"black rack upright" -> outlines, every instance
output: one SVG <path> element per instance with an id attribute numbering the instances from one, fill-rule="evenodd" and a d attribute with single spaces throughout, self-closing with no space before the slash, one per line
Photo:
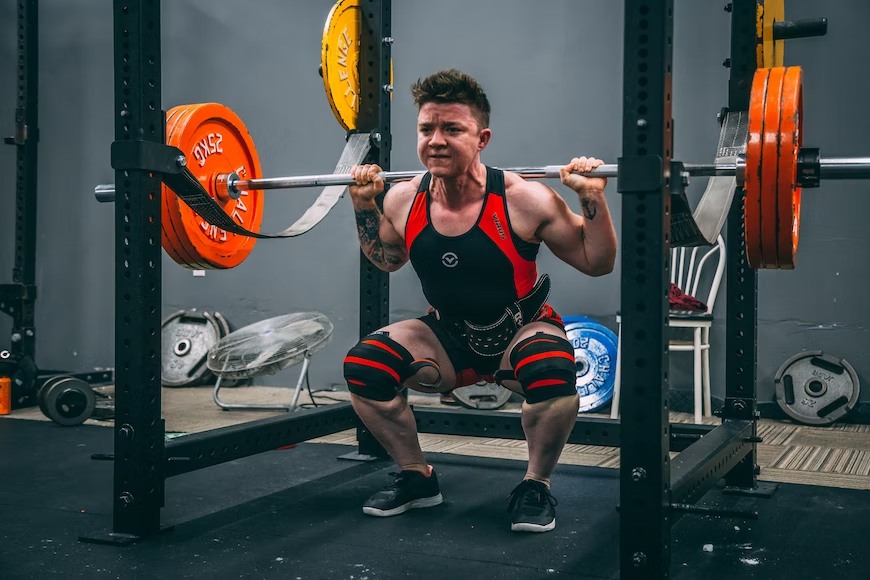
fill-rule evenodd
<path id="1" fill-rule="evenodd" d="M 5 139 L 4 143 L 16 146 L 15 226 L 13 282 L 0 285 L 0 310 L 13 318 L 10 353 L 18 359 L 25 359 L 24 365 L 31 366 L 35 358 L 35 303 L 37 292 L 36 282 L 37 164 L 39 134 L 38 123 L 38 0 L 18 0 L 17 5 L 17 28 L 16 105 L 13 136 Z M 21 399 L 30 395 L 30 385 L 13 385 L 13 406 L 17 406 Z"/>
<path id="2" fill-rule="evenodd" d="M 391 115 L 391 95 L 393 88 L 391 84 L 391 0 L 380 0 L 369 4 L 370 8 L 362 10 L 363 16 L 360 34 L 360 50 L 367 58 L 360 58 L 360 91 L 361 99 L 357 131 L 372 134 L 372 148 L 363 163 L 375 163 L 385 171 L 390 171 L 391 137 L 390 123 Z M 360 252 L 359 332 L 360 338 L 389 324 L 390 274 L 375 267 L 364 254 Z M 362 424 L 358 429 L 358 458 L 388 457 L 386 451 Z M 383 195 L 377 200 L 382 203 Z"/>
<path id="3" fill-rule="evenodd" d="M 670 179 L 682 183 L 681 173 L 671 169 L 671 89 L 673 1 L 627 0 L 625 4 L 624 68 L 623 73 L 623 154 L 619 161 L 618 191 L 622 194 L 622 266 L 621 279 L 622 353 L 621 388 L 625 395 L 621 408 L 620 481 L 621 531 L 620 568 L 623 578 L 649 578 L 669 568 L 670 524 L 669 414 L 667 402 L 668 380 L 668 294 L 670 247 Z"/>
<path id="4" fill-rule="evenodd" d="M 162 260 L 161 237 L 161 177 L 144 171 L 119 171 L 115 172 L 116 193 L 115 212 L 115 409 L 113 527 L 116 534 L 137 537 L 151 535 L 159 530 L 164 486 L 164 423 L 162 419 L 161 372 Z M 114 0 L 114 28 L 115 142 L 136 141 L 164 143 L 165 119 L 161 98 L 161 3 L 157 0 Z"/>
<path id="5" fill-rule="evenodd" d="M 745 191 L 741 188 L 736 191 L 726 225 L 726 349 L 725 353 L 726 383 L 725 403 L 722 412 L 722 419 L 755 419 L 757 407 L 756 373 L 757 353 L 757 271 L 749 266 L 746 258 L 744 216 Z M 755 26 L 757 15 L 757 0 L 735 0 L 731 5 L 732 11 L 730 77 L 728 95 L 728 109 L 734 111 L 748 111 L 753 77 L 757 67 Z M 733 471 L 726 476 L 726 483 L 733 488 L 757 489 L 756 443 L 752 442 L 750 451 Z M 756 425 L 753 420 L 752 437 L 756 436 Z"/>

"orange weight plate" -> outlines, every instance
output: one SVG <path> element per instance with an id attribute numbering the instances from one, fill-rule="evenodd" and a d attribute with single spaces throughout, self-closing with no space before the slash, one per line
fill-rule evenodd
<path id="1" fill-rule="evenodd" d="M 745 179 L 744 188 L 746 193 L 744 203 L 744 222 L 746 249 L 746 254 L 750 267 L 757 269 L 762 267 L 761 209 L 762 173 L 761 169 L 763 137 L 764 133 L 764 111 L 766 98 L 769 69 L 760 68 L 756 70 L 752 84 L 749 117 L 748 138 L 745 159 Z"/>
<path id="2" fill-rule="evenodd" d="M 162 199 L 161 208 L 162 213 L 161 222 L 161 240 L 164 251 L 177 263 L 196 269 L 205 269 L 204 265 L 198 263 L 186 249 L 180 245 L 178 234 L 174 232 L 173 225 L 169 209 L 169 202 L 170 198 L 175 202 L 175 194 L 164 186 L 161 195 Z M 190 107 L 190 105 L 182 105 L 171 108 L 167 114 L 165 140 L 169 144 L 174 128 Z"/>
<path id="3" fill-rule="evenodd" d="M 198 254 L 189 241 L 189 236 L 185 235 L 185 227 L 178 208 L 185 203 L 180 201 L 172 190 L 164 185 L 163 190 L 163 200 L 164 220 L 162 224 L 162 229 L 175 253 L 179 259 L 175 262 L 192 269 L 210 269 L 208 263 L 198 261 Z M 175 144 L 177 140 L 173 141 L 173 136 L 182 119 L 184 119 L 196 105 L 188 105 L 179 111 L 168 124 L 166 136 L 167 144 Z"/>
<path id="4" fill-rule="evenodd" d="M 167 143 L 180 149 L 187 158 L 187 167 L 199 180 L 203 187 L 239 225 L 253 232 L 259 231 L 263 215 L 263 191 L 243 192 L 238 200 L 217 198 L 215 188 L 215 180 L 218 175 L 235 172 L 243 179 L 261 178 L 261 168 L 253 140 L 239 117 L 227 107 L 216 103 L 191 105 L 175 122 Z M 249 254 L 255 244 L 255 238 L 231 233 L 207 223 L 164 186 L 164 194 L 169 219 L 164 230 L 175 248 L 181 248 L 197 265 L 184 261 L 179 264 L 194 269 L 223 269 L 237 267 Z"/>
<path id="5" fill-rule="evenodd" d="M 177 208 L 185 203 L 180 201 L 172 190 L 163 186 L 163 202 L 164 220 L 162 224 L 162 231 L 166 236 L 172 251 L 166 251 L 178 263 L 188 268 L 201 270 L 212 268 L 207 262 L 200 262 L 198 253 L 190 243 L 188 236 L 184 235 L 184 225 Z M 172 137 L 180 122 L 198 105 L 187 105 L 179 108 L 178 114 L 168 116 L 166 139 L 167 144 L 173 143 Z"/>
<path id="6" fill-rule="evenodd" d="M 167 235 L 167 228 L 171 226 L 166 199 L 168 195 L 166 188 L 162 186 L 161 199 L 161 239 L 162 247 L 171 258 L 177 263 L 187 263 L 193 265 L 193 261 L 182 248 L 175 247 L 174 241 L 177 240 L 177 236 Z M 187 105 L 180 105 L 169 110 L 166 117 L 165 142 L 168 143 L 174 126 L 178 119 L 188 107 Z"/>
<path id="7" fill-rule="evenodd" d="M 779 180 L 777 190 L 777 208 L 778 220 L 777 243 L 778 267 L 784 269 L 794 269 L 798 243 L 801 189 L 798 183 L 798 157 L 802 144 L 802 71 L 800 67 L 788 67 L 785 72 L 782 91 L 779 157 Z"/>
<path id="8" fill-rule="evenodd" d="M 765 101 L 764 126 L 761 169 L 762 173 L 761 207 L 762 268 L 778 268 L 777 243 L 778 214 L 777 210 L 780 146 L 780 127 L 782 115 L 781 103 L 785 68 L 781 67 L 770 68 Z"/>

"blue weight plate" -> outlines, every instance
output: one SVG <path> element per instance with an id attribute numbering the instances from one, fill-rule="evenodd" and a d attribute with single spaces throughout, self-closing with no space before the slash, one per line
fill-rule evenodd
<path id="1" fill-rule="evenodd" d="M 592 320 L 570 320 L 584 317 L 564 317 L 567 337 L 574 347 L 576 368 L 576 386 L 580 399 L 579 412 L 590 412 L 606 405 L 613 395 L 616 368 L 617 336 L 607 328 Z"/>

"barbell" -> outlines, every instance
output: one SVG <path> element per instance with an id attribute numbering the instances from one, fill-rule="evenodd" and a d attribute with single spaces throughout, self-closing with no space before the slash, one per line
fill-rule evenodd
<path id="1" fill-rule="evenodd" d="M 261 190 L 288 189 L 334 186 L 350 186 L 357 183 L 349 174 L 320 174 L 251 179 L 243 179 L 236 173 L 215 175 L 215 190 L 220 199 L 238 199 L 242 192 Z M 821 180 L 860 179 L 866 174 L 870 179 L 870 158 L 820 158 L 810 149 L 802 149 L 799 158 L 798 184 L 802 187 L 813 187 Z M 735 163 L 700 164 L 683 164 L 683 176 L 734 176 L 741 188 L 745 183 L 746 156 L 739 156 Z M 506 171 L 512 172 L 525 179 L 560 179 L 561 165 L 548 165 L 537 167 L 502 168 Z M 411 171 L 382 171 L 377 174 L 387 184 L 409 181 L 425 173 L 421 170 Z M 572 172 L 587 177 L 618 178 L 619 164 L 604 164 L 589 172 Z M 115 193 L 113 183 L 95 187 L 95 196 L 99 202 L 113 202 Z"/>
<path id="2" fill-rule="evenodd" d="M 182 152 L 177 161 L 201 187 L 198 196 L 186 196 L 183 202 L 169 187 L 163 185 L 163 247 L 176 262 L 191 269 L 218 269 L 235 267 L 248 256 L 253 246 L 258 234 L 263 215 L 263 190 L 354 185 L 350 173 L 263 178 L 254 142 L 240 118 L 222 104 L 207 103 L 176 107 L 167 114 L 166 142 Z M 822 158 L 818 150 L 802 147 L 802 71 L 800 67 L 757 68 L 752 85 L 745 156 L 738 156 L 734 163 L 683 164 L 685 176 L 734 176 L 737 185 L 745 189 L 745 236 L 748 262 L 751 268 L 794 269 L 798 241 L 801 189 L 819 186 L 821 180 L 870 179 L 870 157 Z M 559 164 L 540 167 L 507 168 L 525 179 L 559 179 Z M 201 218 L 190 206 L 199 207 L 204 203 L 217 205 L 232 222 Z M 379 173 L 386 184 L 412 180 L 424 171 L 388 171 Z M 606 164 L 582 175 L 593 177 L 618 178 L 619 164 Z M 99 202 L 114 201 L 114 185 L 100 185 L 94 191 Z"/>

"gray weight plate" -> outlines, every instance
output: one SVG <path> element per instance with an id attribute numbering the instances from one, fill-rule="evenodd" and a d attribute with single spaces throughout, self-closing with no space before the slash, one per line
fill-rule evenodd
<path id="1" fill-rule="evenodd" d="M 857 403 L 860 393 L 859 381 L 853 367 L 846 361 L 818 350 L 800 353 L 787 360 L 778 371 L 775 377 L 775 394 L 777 403 L 786 414 L 796 421 L 810 425 L 825 425 L 833 423 L 851 411 Z"/>
<path id="2" fill-rule="evenodd" d="M 161 380 L 164 387 L 187 387 L 194 386 L 208 379 L 212 376 L 207 367 L 207 356 L 210 349 L 217 344 L 221 336 L 220 324 L 210 314 L 182 310 L 166 318 L 162 325 L 162 365 Z"/>
<path id="3" fill-rule="evenodd" d="M 72 377 L 61 377 L 57 380 L 52 380 L 44 389 L 44 411 L 51 420 L 61 425 L 68 426 L 73 426 L 82 424 L 90 417 L 94 410 L 96 401 L 95 395 L 89 384 L 79 379 Z"/>
<path id="4" fill-rule="evenodd" d="M 501 386 L 489 383 L 476 384 L 458 388 L 452 391 L 453 396 L 463 405 L 473 409 L 492 410 L 500 408 L 510 399 L 512 392 L 508 389 Z"/>

